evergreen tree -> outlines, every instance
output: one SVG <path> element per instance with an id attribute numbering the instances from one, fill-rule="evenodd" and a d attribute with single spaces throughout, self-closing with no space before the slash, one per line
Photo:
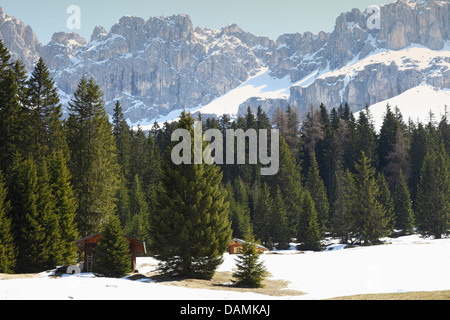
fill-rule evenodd
<path id="1" fill-rule="evenodd" d="M 69 167 L 72 174 L 72 181 L 77 201 L 77 223 L 81 235 L 86 236 L 97 232 L 109 215 L 116 211 L 116 194 L 119 182 L 119 167 L 117 162 L 116 147 L 111 124 L 104 108 L 104 103 L 102 99 L 102 93 L 99 87 L 92 78 L 88 80 L 83 77 L 80 82 L 72 100 L 69 104 L 70 115 L 67 124 L 67 133 L 71 156 Z"/>
<path id="2" fill-rule="evenodd" d="M 50 184 L 55 203 L 54 210 L 59 222 L 60 236 L 60 240 L 62 249 L 61 259 L 60 263 L 65 264 L 72 264 L 76 261 L 77 249 L 74 242 L 79 238 L 77 227 L 75 222 L 76 212 L 76 201 L 71 183 L 70 184 L 71 175 L 69 171 L 65 157 L 62 151 L 52 153 L 49 163 Z"/>
<path id="3" fill-rule="evenodd" d="M 409 180 L 409 184 L 412 200 L 415 205 L 416 193 L 418 184 L 420 180 L 420 174 L 423 162 L 427 152 L 431 151 L 431 147 L 430 138 L 429 134 L 423 124 L 419 123 L 417 126 L 413 127 L 411 135 L 411 143 L 409 151 L 409 155 L 411 160 L 411 175 Z"/>
<path id="4" fill-rule="evenodd" d="M 297 228 L 301 199 L 303 190 L 302 179 L 300 172 L 300 168 L 296 163 L 289 148 L 282 137 L 280 135 L 279 152 L 279 170 L 277 174 L 272 176 L 267 176 L 264 178 L 273 194 L 279 186 L 279 188 L 284 198 L 287 222 L 289 230 L 289 237 L 295 237 L 297 233 Z"/>
<path id="5" fill-rule="evenodd" d="M 248 198 L 246 188 L 244 184 L 240 178 L 237 178 L 234 182 L 237 191 L 235 192 L 230 180 L 227 184 L 227 191 L 228 193 L 227 198 L 230 203 L 230 216 L 231 226 L 233 233 L 233 237 L 243 239 L 247 233 L 253 233 L 253 228 L 250 215 L 250 211 L 248 203 Z"/>
<path id="6" fill-rule="evenodd" d="M 377 153 L 377 145 L 376 134 L 373 125 L 370 121 L 370 118 L 367 107 L 366 110 L 359 113 L 359 117 L 354 134 L 353 141 L 353 159 L 358 159 L 363 151 L 371 161 L 373 166 L 377 168 L 377 162 L 378 158 Z"/>
<path id="7" fill-rule="evenodd" d="M 353 175 L 348 168 L 344 172 L 341 167 L 335 172 L 334 201 L 332 207 L 332 228 L 333 234 L 341 239 L 342 243 L 346 243 L 352 238 L 353 232 L 353 222 L 355 202 L 355 184 Z"/>
<path id="8" fill-rule="evenodd" d="M 231 231 L 229 219 L 229 203 L 225 201 L 226 192 L 221 184 L 222 176 L 217 165 L 195 164 L 185 164 L 175 165 L 171 159 L 165 159 L 160 184 L 155 193 L 155 207 L 151 217 L 150 227 L 151 233 L 150 251 L 160 262 L 160 267 L 163 272 L 176 276 L 210 279 L 214 274 L 215 270 L 222 262 L 222 255 L 227 248 L 231 239 Z M 188 130 L 192 139 L 194 122 L 191 115 L 183 112 L 177 127 Z M 191 151 L 193 148 L 193 143 L 191 143 Z"/>
<path id="9" fill-rule="evenodd" d="M 16 157 L 13 163 L 8 183 L 12 208 L 11 212 L 14 240 L 18 254 L 15 272 L 21 273 L 32 272 L 38 272 L 55 267 L 58 259 L 61 252 L 54 245 L 53 241 L 59 244 L 59 236 L 53 208 L 54 204 L 48 193 L 48 186 L 46 183 L 45 171 L 39 173 L 34 161 L 30 158 L 25 160 Z M 39 177 L 43 172 L 44 176 Z"/>
<path id="10" fill-rule="evenodd" d="M 65 152 L 67 158 L 67 143 L 63 132 L 61 106 L 56 87 L 53 80 L 50 76 L 50 73 L 42 58 L 40 58 L 33 71 L 30 78 L 27 83 L 28 88 L 26 93 L 26 104 L 29 110 L 27 151 L 34 156 L 35 160 L 49 155 L 52 150 Z"/>
<path id="11" fill-rule="evenodd" d="M 363 151 L 359 162 L 355 164 L 356 173 L 355 178 L 355 198 L 356 200 L 353 220 L 354 222 L 354 229 L 359 237 L 359 241 L 364 241 L 365 244 L 371 244 L 379 242 L 379 238 L 387 235 L 388 231 L 387 227 L 388 221 L 386 217 L 386 211 L 382 204 L 379 201 L 379 188 L 376 181 L 375 174 L 375 168 L 371 167 L 370 160 Z"/>
<path id="12" fill-rule="evenodd" d="M 450 190 L 450 177 L 449 168 L 450 166 L 448 157 L 442 147 L 441 150 L 428 153 L 424 160 L 421 172 L 421 175 L 417 193 L 417 200 L 416 219 L 418 230 L 422 235 L 429 236 L 433 236 L 436 238 L 441 238 L 443 234 L 446 234 L 449 226 L 450 202 L 449 196 Z"/>
<path id="13" fill-rule="evenodd" d="M 132 181 L 131 172 L 131 154 L 132 134 L 131 130 L 129 126 L 124 118 L 122 107 L 118 100 L 115 105 L 113 117 L 113 132 L 115 139 L 118 157 L 118 162 L 121 168 L 121 170 L 124 176 L 128 181 Z"/>
<path id="14" fill-rule="evenodd" d="M 412 208 L 412 204 L 406 181 L 401 170 L 396 182 L 394 191 L 393 195 L 395 208 L 395 212 L 396 218 L 395 217 L 396 226 L 395 224 L 396 229 L 401 229 L 404 234 L 409 234 L 413 232 L 414 224 L 414 214 Z"/>
<path id="15" fill-rule="evenodd" d="M 131 268 L 131 260 L 129 246 L 124 237 L 123 231 L 120 225 L 120 221 L 117 215 L 111 215 L 105 226 L 102 236 L 96 248 L 95 256 L 96 260 L 94 266 L 94 273 L 102 276 L 118 278 L 125 276 L 132 271 Z"/>
<path id="16" fill-rule="evenodd" d="M 23 152 L 22 143 L 24 138 L 23 135 L 24 111 L 20 104 L 16 79 L 13 70 L 7 67 L 3 67 L 6 69 L 1 70 L 0 79 L 0 170 L 7 172 L 11 163 L 12 156 L 17 152 Z M 6 58 L 0 55 L 0 63 L 5 63 L 7 56 Z M 0 53 L 4 51 L 0 42 Z"/>
<path id="17" fill-rule="evenodd" d="M 310 194 L 314 202 L 315 208 L 317 213 L 319 226 L 322 233 L 326 231 L 329 218 L 329 204 L 326 189 L 320 175 L 318 164 L 316 160 L 315 153 L 311 153 L 311 162 L 306 178 L 306 187 Z"/>
<path id="18" fill-rule="evenodd" d="M 256 197 L 256 201 L 253 216 L 253 223 L 255 235 L 264 246 L 268 247 L 272 247 L 272 236 L 271 232 L 272 226 L 272 214 L 273 202 L 268 185 L 265 182 L 262 188 L 258 188 Z"/>
<path id="19" fill-rule="evenodd" d="M 250 236 L 247 236 L 244 243 L 242 245 L 242 254 L 239 255 L 236 261 L 237 270 L 232 274 L 235 279 L 234 285 L 240 287 L 259 288 L 263 287 L 262 282 L 268 274 L 267 270 L 264 265 L 263 262 L 259 261 L 260 255 L 256 248 L 256 244 L 254 242 L 254 237 Z"/>
<path id="20" fill-rule="evenodd" d="M 378 148 L 379 162 L 379 167 L 382 169 L 387 166 L 389 161 L 388 158 L 389 153 L 393 151 L 393 147 L 396 140 L 397 132 L 400 128 L 400 125 L 395 115 L 392 111 L 389 105 L 386 106 L 386 111 L 380 131 Z"/>
<path id="21" fill-rule="evenodd" d="M 15 268 L 16 260 L 16 255 L 13 236 L 12 233 L 11 218 L 10 220 L 9 215 L 11 208 L 10 203 L 7 199 L 7 190 L 3 175 L 0 170 L 0 273 L 13 273 Z"/>
<path id="22" fill-rule="evenodd" d="M 320 228 L 317 220 L 317 214 L 315 209 L 314 202 L 309 192 L 310 191 L 305 191 L 303 195 L 301 207 L 301 212 L 299 224 L 298 234 L 297 241 L 300 242 L 299 249 L 305 250 L 309 250 L 318 251 L 321 249 L 321 243 Z"/>
<path id="23" fill-rule="evenodd" d="M 395 211 L 394 200 L 391 192 L 386 178 L 383 172 L 379 172 L 377 176 L 377 183 L 379 190 L 378 197 L 376 197 L 385 210 L 386 230 L 387 234 L 391 234 L 394 229 L 396 224 L 396 216 Z"/>
<path id="24" fill-rule="evenodd" d="M 284 201 L 281 192 L 279 188 L 277 188 L 273 201 L 271 223 L 271 233 L 272 241 L 274 245 L 277 249 L 288 249 L 290 241 L 289 230 L 287 225 L 286 210 Z"/>
<path id="25" fill-rule="evenodd" d="M 149 212 L 149 208 L 144 190 L 142 188 L 142 184 L 141 180 L 137 174 L 135 176 L 132 187 L 130 199 L 130 212 L 131 216 L 130 221 L 125 230 L 126 230 L 127 234 L 143 241 L 149 244 L 148 234 Z"/>

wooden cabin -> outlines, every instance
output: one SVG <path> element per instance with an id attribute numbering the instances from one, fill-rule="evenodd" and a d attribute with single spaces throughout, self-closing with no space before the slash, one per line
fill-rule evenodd
<path id="1" fill-rule="evenodd" d="M 75 243 L 81 253 L 84 253 L 84 262 L 82 272 L 92 272 L 95 261 L 95 249 L 102 237 L 102 233 L 98 233 L 78 240 Z M 129 236 L 124 235 L 124 237 L 129 246 L 131 257 L 131 261 L 130 261 L 133 273 L 137 271 L 136 264 L 136 253 L 139 252 L 146 254 L 146 248 L 145 243 L 139 240 Z"/>
<path id="2" fill-rule="evenodd" d="M 233 238 L 230 243 L 229 248 L 228 247 L 229 254 L 240 254 L 242 251 L 242 244 L 246 243 L 244 242 L 246 241 L 237 238 Z M 256 250 L 260 253 L 264 253 L 264 252 L 269 250 L 269 249 L 261 245 L 256 244 Z"/>

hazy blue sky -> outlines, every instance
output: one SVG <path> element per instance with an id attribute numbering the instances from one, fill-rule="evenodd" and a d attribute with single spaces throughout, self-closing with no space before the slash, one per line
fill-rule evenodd
<path id="1" fill-rule="evenodd" d="M 33 28 L 41 42 L 45 44 L 50 40 L 53 33 L 61 31 L 71 32 L 75 31 L 89 40 L 93 30 L 96 25 L 104 26 L 107 30 L 123 16 L 127 14 L 141 17 L 147 19 L 151 16 L 165 16 L 182 13 L 190 15 L 194 26 L 218 29 L 231 23 L 237 23 L 242 29 L 257 35 L 264 35 L 276 39 L 280 34 L 310 31 L 314 33 L 321 31 L 332 31 L 336 17 L 342 12 L 348 11 L 352 8 L 358 8 L 362 11 L 371 5 L 380 5 L 394 0 L 258 0 L 165 0 L 39 0 L 2 0 L 0 5 L 7 14 L 17 17 Z M 66 22 L 70 15 L 65 12 L 70 5 L 76 5 L 80 7 L 81 13 L 81 30 L 68 30 Z"/>

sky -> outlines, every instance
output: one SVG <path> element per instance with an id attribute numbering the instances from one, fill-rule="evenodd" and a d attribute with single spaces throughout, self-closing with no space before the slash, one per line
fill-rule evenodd
<path id="1" fill-rule="evenodd" d="M 219 29 L 234 22 L 243 29 L 256 35 L 267 36 L 275 40 L 282 34 L 309 31 L 316 33 L 323 31 L 332 32 L 336 18 L 340 13 L 349 11 L 353 8 L 357 8 L 363 11 L 371 5 L 380 5 L 394 0 L 246 0 L 163 0 L 39 0 L 3 0 L 0 4 L 6 14 L 19 18 L 26 24 L 31 26 L 41 43 L 48 44 L 54 32 L 76 32 L 89 40 L 95 26 L 99 25 L 104 27 L 108 30 L 124 15 L 138 16 L 147 19 L 153 16 L 168 16 L 182 13 L 190 15 L 194 27 L 204 27 L 212 29 Z M 80 13 L 66 10 L 72 5 L 77 5 Z M 79 21 L 72 19 L 79 17 Z"/>

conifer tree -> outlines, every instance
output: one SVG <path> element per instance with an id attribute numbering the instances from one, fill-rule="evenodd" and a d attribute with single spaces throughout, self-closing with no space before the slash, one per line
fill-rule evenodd
<path id="1" fill-rule="evenodd" d="M 355 178 L 355 198 L 356 200 L 353 220 L 355 225 L 354 229 L 359 237 L 360 241 L 364 241 L 365 244 L 371 244 L 379 242 L 379 238 L 388 235 L 386 211 L 382 204 L 379 201 L 379 188 L 376 181 L 375 174 L 375 168 L 371 167 L 370 160 L 363 151 L 359 162 L 355 164 L 356 173 Z"/>
<path id="2" fill-rule="evenodd" d="M 13 236 L 12 232 L 11 219 L 10 220 L 9 215 L 11 208 L 10 203 L 7 199 L 7 190 L 3 175 L 0 170 L 0 273 L 13 273 L 15 268 L 16 260 L 16 255 Z"/>
<path id="3" fill-rule="evenodd" d="M 329 218 L 329 203 L 326 189 L 320 175 L 318 163 L 317 164 L 315 153 L 311 153 L 311 162 L 306 178 L 306 187 L 310 194 L 314 202 L 315 208 L 317 213 L 319 226 L 322 233 L 326 231 Z"/>
<path id="4" fill-rule="evenodd" d="M 449 159 L 442 147 L 439 151 L 433 151 L 427 154 L 424 160 L 421 172 L 420 180 L 417 193 L 417 200 L 416 219 L 418 230 L 422 235 L 429 236 L 433 236 L 436 238 L 441 238 L 443 234 L 446 234 L 449 227 L 450 203 L 449 195 L 450 189 Z"/>
<path id="5" fill-rule="evenodd" d="M 314 202 L 308 190 L 306 190 L 303 195 L 302 199 L 301 208 L 301 213 L 299 221 L 299 225 L 297 241 L 300 242 L 299 249 L 305 250 L 309 250 L 318 251 L 321 249 L 321 243 L 320 228 L 317 220 L 317 213 L 315 209 Z"/>
<path id="6" fill-rule="evenodd" d="M 45 185 L 46 178 L 40 177 L 34 160 L 30 158 L 23 160 L 19 157 L 15 157 L 11 170 L 8 183 L 10 192 L 9 196 L 11 200 L 12 210 L 11 212 L 14 240 L 18 254 L 15 272 L 21 273 L 28 272 L 39 272 L 56 266 L 55 256 L 59 254 L 59 251 L 53 252 L 55 249 L 50 242 L 53 241 L 59 242 L 59 236 L 57 233 L 55 220 L 52 214 L 54 204 L 48 196 L 48 185 Z"/>
<path id="7" fill-rule="evenodd" d="M 119 218 L 115 215 L 111 215 L 107 223 L 105 224 L 102 236 L 96 248 L 96 259 L 93 268 L 94 273 L 101 276 L 119 278 L 125 276 L 132 271 L 131 268 L 131 260 L 129 246 L 125 239 L 123 231 L 120 225 Z"/>
<path id="8" fill-rule="evenodd" d="M 335 173 L 334 200 L 332 207 L 332 230 L 333 234 L 341 239 L 342 243 L 347 243 L 352 237 L 354 229 L 353 228 L 353 222 L 355 202 L 355 190 L 353 174 L 349 171 L 348 167 L 344 172 L 340 166 Z"/>
<path id="9" fill-rule="evenodd" d="M 264 178 L 273 193 L 276 192 L 276 188 L 279 187 L 282 195 L 283 195 L 285 204 L 287 222 L 289 230 L 289 236 L 295 237 L 297 233 L 298 215 L 299 217 L 301 199 L 303 190 L 301 171 L 300 166 L 296 164 L 296 163 L 289 148 L 285 142 L 282 136 L 280 136 L 279 151 L 279 169 L 278 173 L 272 176 L 268 176 Z"/>
<path id="10" fill-rule="evenodd" d="M 49 155 L 52 150 L 64 152 L 67 159 L 67 143 L 63 131 L 61 105 L 53 79 L 50 77 L 50 73 L 42 58 L 40 58 L 33 71 L 30 78 L 27 82 L 26 101 L 29 115 L 28 120 L 28 132 L 27 151 L 33 155 L 36 160 Z"/>
<path id="11" fill-rule="evenodd" d="M 233 237 L 243 239 L 245 235 L 249 232 L 253 234 L 253 228 L 250 216 L 250 210 L 248 204 L 248 198 L 245 186 L 240 178 L 238 178 L 233 182 L 236 186 L 236 194 L 230 180 L 228 181 L 226 189 L 228 193 L 227 198 L 230 203 L 230 218 Z"/>
<path id="12" fill-rule="evenodd" d="M 289 231 L 287 224 L 285 203 L 284 202 L 281 192 L 279 188 L 277 188 L 273 201 L 271 223 L 271 235 L 272 241 L 274 245 L 277 249 L 288 249 L 290 240 Z"/>
<path id="13" fill-rule="evenodd" d="M 245 241 L 242 245 L 242 253 L 237 257 L 236 262 L 237 269 L 232 275 L 236 280 L 233 281 L 235 286 L 241 287 L 258 288 L 263 287 L 262 282 L 268 274 L 267 270 L 263 262 L 259 260 L 260 258 L 260 253 L 257 251 L 255 241 L 253 236 L 249 235 L 245 237 Z"/>
<path id="14" fill-rule="evenodd" d="M 118 162 L 121 168 L 121 170 L 124 176 L 128 181 L 132 181 L 131 172 L 131 154 L 132 134 L 131 130 L 129 126 L 124 118 L 122 106 L 118 100 L 115 105 L 113 117 L 113 135 L 114 133 L 118 157 Z"/>
<path id="15" fill-rule="evenodd" d="M 18 92 L 18 88 L 15 75 L 11 67 L 6 66 L 2 66 L 5 70 L 1 70 L 0 79 L 0 169 L 7 172 L 11 163 L 12 156 L 17 152 L 21 152 L 24 150 L 21 146 L 24 138 L 23 135 L 23 126 L 21 126 L 24 122 L 24 111 L 20 104 Z M 6 63 L 9 54 L 5 57 L 0 54 L 0 62 Z M 0 42 L 0 53 L 4 52 Z"/>
<path id="16" fill-rule="evenodd" d="M 221 184 L 222 176 L 217 165 L 197 164 L 183 164 L 175 165 L 170 158 L 164 161 L 160 185 L 155 192 L 155 208 L 151 215 L 150 230 L 151 239 L 149 251 L 160 261 L 160 267 L 163 272 L 176 276 L 210 279 L 218 266 L 222 263 L 222 255 L 226 250 L 231 239 L 231 231 L 229 219 L 229 204 L 226 200 L 226 191 Z M 193 128 L 194 122 L 191 115 L 183 112 L 177 126 L 188 131 L 193 138 Z"/>
<path id="17" fill-rule="evenodd" d="M 54 210 L 59 222 L 60 238 L 62 249 L 62 258 L 60 263 L 65 264 L 72 264 L 76 261 L 77 249 L 74 242 L 79 238 L 77 227 L 75 222 L 76 212 L 76 201 L 73 189 L 70 181 L 71 177 L 63 151 L 53 152 L 49 162 L 50 185 L 55 202 Z"/>
<path id="18" fill-rule="evenodd" d="M 272 245 L 272 236 L 271 232 L 272 226 L 272 214 L 273 202 L 268 185 L 265 182 L 262 187 L 257 189 L 256 201 L 254 210 L 253 215 L 253 223 L 255 235 L 264 246 L 271 247 Z"/>
<path id="19" fill-rule="evenodd" d="M 394 200 L 391 192 L 386 178 L 383 172 L 379 172 L 377 176 L 377 182 L 379 190 L 378 196 L 377 198 L 385 210 L 386 229 L 387 234 L 390 234 L 394 230 L 396 223 L 396 218 Z"/>
<path id="20" fill-rule="evenodd" d="M 112 128 L 105 110 L 101 90 L 94 80 L 83 77 L 80 82 L 72 100 L 69 104 L 70 115 L 67 121 L 67 134 L 71 155 L 69 166 L 72 176 L 72 181 L 77 201 L 77 217 L 76 221 L 81 235 L 86 236 L 97 232 L 109 215 L 115 212 L 116 204 L 116 194 L 119 182 L 119 168 L 117 160 L 116 149 Z"/>
<path id="21" fill-rule="evenodd" d="M 131 215 L 130 220 L 125 230 L 127 234 L 143 241 L 149 243 L 148 235 L 149 211 L 149 207 L 146 199 L 146 195 L 142 187 L 142 183 L 140 177 L 136 174 L 134 179 L 130 196 L 130 213 Z"/>
<path id="22" fill-rule="evenodd" d="M 395 225 L 396 229 L 401 229 L 404 234 L 409 234 L 413 232 L 414 224 L 414 214 L 412 208 L 412 204 L 408 188 L 405 179 L 401 170 L 400 171 L 395 186 L 393 194 L 395 211 L 396 218 L 395 219 L 396 224 Z"/>

